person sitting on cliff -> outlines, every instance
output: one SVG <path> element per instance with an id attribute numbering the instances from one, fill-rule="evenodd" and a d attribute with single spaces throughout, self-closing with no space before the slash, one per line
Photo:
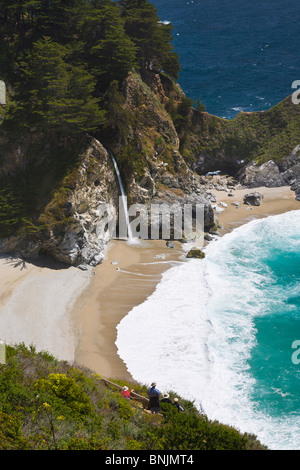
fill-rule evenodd
<path id="1" fill-rule="evenodd" d="M 128 387 L 126 386 L 124 386 L 121 393 L 122 393 L 122 396 L 127 399 L 132 399 L 130 395 L 131 393 L 132 391 L 133 393 L 133 389 L 129 391 Z"/>
<path id="2" fill-rule="evenodd" d="M 151 413 L 155 413 L 157 414 L 159 412 L 160 406 L 159 400 L 160 392 L 156 387 L 156 383 L 153 382 L 147 392 L 147 394 L 149 398 L 149 404 L 148 408 L 150 409 Z"/>
<path id="3" fill-rule="evenodd" d="M 169 394 L 167 393 L 166 392 L 163 396 L 162 400 L 161 398 L 161 403 L 173 404 L 171 399 L 169 398 Z"/>
<path id="4" fill-rule="evenodd" d="M 179 404 L 178 399 L 179 398 L 174 398 L 174 401 L 173 406 L 174 404 L 177 408 L 178 412 L 184 411 L 184 408 Z"/>

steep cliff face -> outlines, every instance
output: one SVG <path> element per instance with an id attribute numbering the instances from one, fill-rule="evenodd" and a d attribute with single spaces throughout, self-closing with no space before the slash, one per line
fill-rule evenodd
<path id="1" fill-rule="evenodd" d="M 99 264 L 103 258 L 103 252 L 110 235 L 104 222 L 103 203 L 108 209 L 106 220 L 118 215 L 120 189 L 115 171 L 108 151 L 97 139 L 86 135 L 81 138 L 79 147 L 78 140 L 67 139 L 59 144 L 50 141 L 46 143 L 38 137 L 31 135 L 12 143 L 9 137 L 3 142 L 2 181 L 9 181 L 16 187 L 22 179 L 22 191 L 17 194 L 23 195 L 38 187 L 38 194 L 32 197 L 27 207 L 22 207 L 13 235 L 4 238 L 0 243 L 0 252 L 5 253 L 18 252 L 25 257 L 35 257 L 41 254 L 47 254 L 59 261 L 70 265 Z M 169 99 L 165 87 L 174 85 L 165 78 L 164 87 L 159 74 L 150 74 L 147 84 L 139 75 L 131 73 L 123 83 L 123 94 L 124 100 L 121 113 L 126 113 L 126 119 L 110 136 L 104 144 L 114 151 L 117 159 L 130 204 L 144 204 L 148 209 L 152 203 L 183 204 L 205 204 L 205 229 L 208 230 L 215 225 L 214 214 L 199 176 L 190 169 L 179 150 L 180 141 L 172 119 L 166 108 Z M 178 97 L 182 96 L 181 90 L 177 88 Z M 56 181 L 56 172 L 62 167 Z"/>
<path id="2" fill-rule="evenodd" d="M 95 138 L 86 134 L 74 139 L 67 137 L 57 143 L 51 136 L 36 136 L 34 130 L 27 136 L 1 134 L 0 143 L 0 197 L 2 205 L 0 252 L 7 253 L 17 251 L 27 258 L 44 253 L 68 265 L 99 264 L 103 258 L 103 251 L 110 236 L 103 222 L 103 204 L 108 204 L 108 220 L 118 213 L 120 189 L 115 171 L 107 147 L 113 151 L 121 173 L 129 204 L 143 204 L 149 210 L 152 204 L 203 205 L 205 231 L 215 230 L 216 222 L 211 203 L 213 196 L 211 190 L 225 188 L 240 183 L 248 187 L 290 185 L 300 198 L 299 153 L 300 131 L 300 109 L 287 99 L 269 111 L 258 113 L 241 113 L 230 122 L 193 108 L 178 85 L 165 75 L 149 72 L 142 77 L 136 73 L 130 73 L 120 89 L 111 94 L 108 106 L 108 124 Z M 223 175 L 214 180 L 206 177 L 205 173 L 220 169 Z"/>
<path id="3" fill-rule="evenodd" d="M 150 73 L 142 81 L 140 76 L 130 74 L 124 84 L 124 90 L 125 100 L 124 107 L 133 118 L 134 125 L 128 133 L 128 137 L 123 147 L 113 146 L 126 179 L 129 200 L 133 204 L 140 203 L 145 204 L 148 209 L 151 204 L 172 204 L 177 203 L 181 205 L 190 203 L 195 204 L 203 204 L 205 208 L 205 229 L 208 230 L 216 224 L 205 185 L 198 174 L 194 172 L 183 157 L 180 151 L 180 140 L 171 115 L 167 110 L 170 100 L 179 102 L 185 97 L 180 87 L 166 77 L 158 74 Z M 126 153 L 131 155 L 131 162 L 126 157 Z"/>
<path id="4" fill-rule="evenodd" d="M 109 237 L 103 225 L 103 204 L 107 212 L 110 207 L 117 207 L 119 189 L 113 165 L 107 150 L 95 138 L 89 138 L 84 152 L 78 158 L 77 165 L 63 179 L 61 184 L 49 199 L 49 201 L 34 222 L 25 224 L 18 233 L 1 241 L 0 246 L 0 251 L 4 253 L 19 252 L 22 256 L 31 258 L 43 254 L 49 255 L 58 261 L 71 265 L 78 265 L 85 263 L 95 265 L 100 263 L 103 258 L 103 251 Z M 114 212 L 104 214 L 109 218 L 114 217 Z"/>

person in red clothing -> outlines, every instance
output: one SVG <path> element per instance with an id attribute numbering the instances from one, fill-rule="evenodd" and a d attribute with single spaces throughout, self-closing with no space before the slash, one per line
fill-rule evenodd
<path id="1" fill-rule="evenodd" d="M 131 399 L 130 393 L 134 390 L 132 389 L 130 392 L 127 386 L 124 386 L 122 392 L 121 392 L 123 397 L 129 399 Z"/>

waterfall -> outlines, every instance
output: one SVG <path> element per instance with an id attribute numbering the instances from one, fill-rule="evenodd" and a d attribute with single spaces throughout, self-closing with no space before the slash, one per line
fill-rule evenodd
<path id="1" fill-rule="evenodd" d="M 120 173 L 117 163 L 111 151 L 107 150 L 112 160 L 118 179 L 121 192 L 122 203 L 125 217 L 128 234 L 128 238 L 131 239 L 133 238 L 132 233 L 132 231 L 130 225 L 129 217 L 127 203 L 127 198 Z"/>

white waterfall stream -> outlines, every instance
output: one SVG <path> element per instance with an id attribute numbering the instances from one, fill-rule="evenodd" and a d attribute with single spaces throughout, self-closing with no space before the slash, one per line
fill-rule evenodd
<path id="1" fill-rule="evenodd" d="M 133 239 L 132 232 L 130 225 L 129 217 L 127 203 L 127 197 L 124 188 L 120 172 L 116 161 L 111 151 L 107 150 L 110 156 L 112 161 L 118 178 L 121 194 L 122 203 L 123 207 L 123 213 L 125 218 L 127 229 L 128 239 Z"/>

